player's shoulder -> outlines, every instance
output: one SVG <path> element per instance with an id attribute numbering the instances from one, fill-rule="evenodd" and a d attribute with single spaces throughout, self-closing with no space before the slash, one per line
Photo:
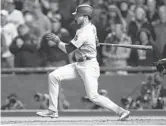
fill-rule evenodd
<path id="1" fill-rule="evenodd" d="M 91 23 L 89 26 L 92 30 L 96 30 L 96 26 L 95 25 Z"/>
<path id="2" fill-rule="evenodd" d="M 95 25 L 91 24 L 89 24 L 84 30 L 85 33 L 88 34 L 96 34 L 96 29 Z"/>

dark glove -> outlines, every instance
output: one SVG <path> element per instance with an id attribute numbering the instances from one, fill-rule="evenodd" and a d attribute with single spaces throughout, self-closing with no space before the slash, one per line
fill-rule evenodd
<path id="1" fill-rule="evenodd" d="M 49 33 L 45 35 L 45 36 L 48 41 L 52 41 L 58 45 L 61 41 L 59 37 L 53 33 Z"/>
<path id="2" fill-rule="evenodd" d="M 154 66 L 155 65 L 157 70 L 161 73 L 166 69 L 166 59 L 162 59 L 156 62 L 154 62 Z"/>

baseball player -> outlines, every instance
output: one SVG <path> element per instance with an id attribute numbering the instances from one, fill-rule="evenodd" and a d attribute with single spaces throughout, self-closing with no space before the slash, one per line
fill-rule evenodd
<path id="1" fill-rule="evenodd" d="M 48 78 L 49 84 L 49 88 L 50 102 L 48 110 L 39 112 L 36 114 L 43 117 L 47 117 L 56 118 L 58 117 L 58 109 L 57 111 L 58 105 L 59 84 L 63 80 L 68 80 L 77 78 L 81 78 L 83 80 L 85 88 L 87 95 L 92 102 L 114 112 L 119 116 L 119 120 L 124 120 L 128 118 L 130 113 L 129 111 L 124 109 L 120 107 L 109 99 L 103 96 L 98 93 L 98 79 L 100 74 L 100 70 L 99 65 L 96 58 L 97 53 L 96 48 L 97 35 L 96 31 L 96 27 L 91 23 L 91 19 L 93 11 L 93 8 L 89 5 L 87 5 L 83 4 L 78 6 L 73 14 L 76 22 L 80 27 L 77 31 L 75 36 L 71 41 L 70 43 L 66 44 L 60 40 L 58 36 L 52 33 L 48 33 L 48 34 L 44 36 L 46 37 L 48 41 L 54 41 L 60 49 L 66 53 L 70 53 L 74 51 L 76 60 L 77 62 L 61 67 L 58 68 L 49 74 Z"/>

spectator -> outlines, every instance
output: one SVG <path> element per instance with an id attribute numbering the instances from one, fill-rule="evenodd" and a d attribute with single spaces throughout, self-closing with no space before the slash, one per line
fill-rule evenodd
<path id="1" fill-rule="evenodd" d="M 36 0 L 24 0 L 23 4 L 23 8 L 22 11 L 24 12 L 29 11 L 33 11 L 33 7 L 35 3 Z"/>
<path id="2" fill-rule="evenodd" d="M 16 36 L 17 36 L 18 32 L 17 34 L 17 29 L 15 25 L 14 24 L 7 21 L 8 13 L 6 10 L 2 10 L 0 11 L 1 17 L 1 24 L 0 31 L 2 35 L 3 33 L 4 39 L 3 44 L 5 47 L 5 49 L 3 53 L 2 54 L 2 61 L 6 62 L 6 67 L 10 67 L 10 68 L 14 67 L 14 57 L 11 52 L 10 53 L 9 47 Z"/>
<path id="3" fill-rule="evenodd" d="M 62 16 L 59 11 L 60 7 L 59 9 L 59 2 L 56 0 L 51 0 L 50 3 L 50 10 L 47 14 L 47 17 L 48 15 L 49 19 L 51 19 L 55 16 L 58 16 L 58 18 L 62 19 Z"/>
<path id="4" fill-rule="evenodd" d="M 46 33 L 51 31 L 51 23 L 49 19 L 46 15 L 44 15 L 41 8 L 41 4 L 37 1 L 36 1 L 33 6 L 33 11 L 35 19 L 34 22 L 38 27 L 40 30 L 40 38 L 42 38 L 42 36 Z M 40 47 L 40 43 L 38 43 L 38 47 Z"/>
<path id="5" fill-rule="evenodd" d="M 124 107 L 124 108 L 129 109 L 133 109 L 140 110 L 144 109 L 142 107 L 141 100 L 142 102 L 142 98 L 140 97 L 136 97 L 138 98 L 134 99 L 130 96 L 126 97 L 124 95 L 121 99 L 121 102 Z"/>
<path id="6" fill-rule="evenodd" d="M 154 62 L 154 64 L 157 70 L 161 75 L 162 76 L 164 76 L 166 73 L 166 58 L 162 58 L 164 59 L 161 59 L 156 62 Z"/>
<path id="7" fill-rule="evenodd" d="M 140 97 L 136 98 L 136 100 L 133 100 L 130 106 L 130 109 L 143 110 L 143 107 L 141 103 L 141 99 L 138 98 Z"/>
<path id="8" fill-rule="evenodd" d="M 17 95 L 14 93 L 13 93 L 9 95 L 6 100 L 6 103 L 3 105 L 1 107 L 2 110 L 12 110 L 25 109 L 24 104 L 19 100 Z"/>
<path id="9" fill-rule="evenodd" d="M 69 109 L 70 105 L 70 104 L 67 100 L 65 96 L 64 89 L 62 88 L 60 88 L 59 95 L 59 110 L 62 110 Z"/>
<path id="10" fill-rule="evenodd" d="M 155 34 L 153 29 L 154 28 L 150 26 L 146 19 L 146 14 L 143 8 L 139 7 L 138 6 L 135 10 L 135 20 L 131 22 L 130 23 L 128 29 L 128 34 L 131 38 L 132 40 L 132 44 L 137 44 L 138 40 L 137 33 L 138 35 L 138 31 L 142 28 L 145 28 L 150 31 L 153 39 L 155 38 Z"/>
<path id="11" fill-rule="evenodd" d="M 104 42 L 105 39 L 107 35 L 107 14 L 101 5 L 97 5 L 99 4 L 95 5 L 94 9 L 94 13 L 92 19 L 93 24 L 95 24 L 97 32 L 97 37 L 98 35 L 99 42 Z M 103 65 L 102 60 L 102 56 L 103 58 L 102 53 L 102 48 L 100 45 L 97 49 L 98 55 L 97 53 L 97 58 L 99 62 L 100 65 Z"/>
<path id="12" fill-rule="evenodd" d="M 154 76 L 154 85 L 152 86 L 151 95 L 151 104 L 153 109 L 163 109 L 163 104 L 164 106 L 162 92 L 164 90 L 163 85 L 163 79 L 159 73 L 155 73 Z"/>
<path id="13" fill-rule="evenodd" d="M 10 47 L 10 51 L 15 55 L 15 67 L 35 67 L 39 66 L 40 62 L 40 61 L 37 55 L 37 46 L 36 37 L 30 33 L 30 31 L 27 25 L 23 24 L 25 25 L 21 25 L 18 27 L 18 31 L 19 35 L 15 38 Z"/>
<path id="14" fill-rule="evenodd" d="M 153 39 L 155 39 L 155 35 L 153 27 L 151 27 L 151 25 L 147 22 L 146 17 L 145 11 L 142 9 L 144 8 L 138 7 L 135 10 L 135 20 L 131 21 L 128 27 L 128 34 L 131 38 L 132 42 L 132 44 L 138 44 L 138 36 L 137 36 L 140 29 L 144 28 L 150 31 L 150 35 L 151 34 Z M 131 51 L 130 59 L 129 57 L 128 64 L 131 66 L 137 66 L 138 64 L 138 58 L 137 60 L 138 55 L 137 50 L 133 49 Z"/>
<path id="15" fill-rule="evenodd" d="M 5 9 L 5 0 L 1 0 L 1 10 Z"/>
<path id="16" fill-rule="evenodd" d="M 47 109 L 49 106 L 49 95 L 47 94 L 43 94 L 38 92 L 38 94 L 37 92 L 34 96 L 34 100 L 39 103 L 39 109 Z M 59 103 L 58 101 L 59 105 L 58 106 L 60 110 L 68 109 L 70 105 L 68 101 L 66 99 L 66 97 L 65 97 L 63 88 L 60 88 L 59 93 L 60 91 L 59 99 Z"/>
<path id="17" fill-rule="evenodd" d="M 148 21 L 152 26 L 156 25 L 159 20 L 159 16 L 157 11 L 156 8 L 156 0 L 148 0 L 147 3 L 147 13 L 146 11 Z"/>
<path id="18" fill-rule="evenodd" d="M 62 26 L 66 28 L 67 30 L 69 26 L 69 24 L 73 21 L 73 17 L 72 13 L 74 12 L 77 5 L 76 4 L 77 1 L 73 0 L 58 0 L 59 4 L 60 11 L 59 9 L 60 14 L 62 14 Z"/>
<path id="19" fill-rule="evenodd" d="M 63 51 L 58 48 L 54 42 L 50 41 L 46 42 L 48 41 L 44 38 L 46 37 L 44 35 L 43 38 L 41 42 L 41 45 L 40 52 L 43 63 L 43 65 L 48 66 L 55 66 L 57 67 L 68 64 L 68 55 L 63 52 Z M 64 41 L 64 42 L 68 42 L 70 41 L 70 37 L 68 31 L 64 28 L 62 28 L 60 19 L 59 18 L 59 17 L 54 16 L 51 21 L 52 21 L 52 32 L 60 37 L 60 39 Z"/>
<path id="20" fill-rule="evenodd" d="M 23 7 L 23 2 L 25 1 L 21 0 L 14 0 L 15 6 L 16 9 L 20 11 L 22 11 Z"/>
<path id="21" fill-rule="evenodd" d="M 130 22 L 131 21 L 133 20 L 134 16 L 134 11 L 133 7 L 135 7 L 134 4 L 129 3 L 127 0 L 122 0 L 121 2 L 120 0 L 119 6 L 122 16 L 126 23 L 127 26 Z"/>
<path id="22" fill-rule="evenodd" d="M 109 28 L 108 26 L 109 30 L 108 29 L 109 32 L 114 30 L 116 28 L 114 26 L 117 24 L 122 24 L 123 31 L 126 31 L 127 24 L 126 23 L 122 16 L 120 10 L 116 7 L 118 6 L 113 5 L 109 5 L 108 8 L 108 20 Z"/>
<path id="23" fill-rule="evenodd" d="M 9 14 L 8 17 L 8 21 L 13 23 L 13 25 L 14 23 L 17 28 L 20 24 L 24 24 L 25 20 L 24 22 L 24 18 L 22 12 L 16 9 L 15 3 L 14 0 L 6 0 L 6 8 Z"/>
<path id="24" fill-rule="evenodd" d="M 136 6 L 134 0 L 132 0 L 129 2 L 128 13 L 127 17 L 128 21 L 127 19 L 127 25 L 129 25 L 131 21 L 133 21 L 135 18 L 135 10 Z M 127 28 L 128 28 L 128 27 L 127 26 Z"/>
<path id="25" fill-rule="evenodd" d="M 41 6 L 43 14 L 47 15 L 50 9 L 50 0 L 39 0 L 39 1 L 41 4 Z"/>
<path id="26" fill-rule="evenodd" d="M 142 29 L 138 32 L 138 36 L 139 44 L 142 45 L 146 45 L 144 46 L 148 45 L 152 45 L 154 48 L 154 50 L 139 50 L 139 49 L 137 50 L 138 54 L 138 62 L 139 60 L 138 65 L 141 66 L 152 66 L 153 64 L 157 59 L 157 55 L 155 54 L 159 53 L 157 51 L 159 50 L 155 50 L 156 46 L 157 46 L 155 42 L 154 42 L 150 33 L 150 31 L 147 31 L 149 30 L 142 28 L 144 29 Z"/>
<path id="27" fill-rule="evenodd" d="M 49 95 L 47 94 L 42 94 L 38 92 L 38 94 L 37 92 L 34 96 L 34 100 L 37 102 L 39 102 L 40 106 L 39 104 L 39 109 L 47 109 L 49 105 Z"/>
<path id="28" fill-rule="evenodd" d="M 121 67 L 125 67 L 129 64 L 127 64 L 127 60 L 129 57 L 130 53 L 130 49 L 121 47 L 107 46 L 103 46 L 103 56 L 105 56 L 104 60 L 103 58 L 103 64 L 104 62 L 105 66 L 114 67 L 112 68 Z M 105 43 L 120 44 L 131 44 L 131 40 L 130 37 L 129 37 L 123 32 L 123 28 L 121 24 L 116 24 L 115 27 L 116 27 L 115 29 L 115 33 L 113 32 L 108 34 L 107 39 L 106 37 Z M 122 74 L 125 75 L 128 73 L 125 71 L 117 71 L 118 74 Z"/>
<path id="29" fill-rule="evenodd" d="M 142 82 L 141 89 L 140 90 L 141 96 L 145 96 L 144 95 L 151 92 L 152 86 L 153 84 L 154 86 L 154 79 L 153 75 L 149 74 L 148 76 L 147 74 L 145 81 Z"/>
<path id="30" fill-rule="evenodd" d="M 103 110 L 106 108 L 104 108 L 99 105 L 97 105 L 91 102 L 87 96 L 83 96 L 85 97 L 82 97 L 81 101 L 84 103 L 85 103 L 85 109 L 92 109 L 99 110 Z M 99 94 L 105 97 L 110 97 L 108 95 L 108 91 L 104 89 L 100 89 L 102 90 L 99 90 Z"/>
<path id="31" fill-rule="evenodd" d="M 24 14 L 25 24 L 29 27 L 30 33 L 34 35 L 34 37 L 35 35 L 38 41 L 38 44 L 41 36 L 41 32 L 39 27 L 38 24 L 35 23 L 35 17 L 33 13 L 29 11 L 28 11 L 24 12 Z"/>
<path id="32" fill-rule="evenodd" d="M 165 42 L 166 38 L 166 6 L 161 6 L 159 9 L 159 11 L 160 23 L 155 26 L 156 39 L 156 43 L 157 47 L 160 52 L 159 58 L 163 57 L 162 56 L 163 51 L 164 53 L 164 47 L 166 44 L 166 40 Z"/>
<path id="33" fill-rule="evenodd" d="M 82 4 L 86 4 L 91 5 L 91 0 L 79 0 L 78 4 L 81 5 Z"/>
<path id="34" fill-rule="evenodd" d="M 135 0 L 136 7 L 137 6 L 138 6 L 144 9 L 146 9 L 145 2 L 145 0 Z"/>
<path id="35" fill-rule="evenodd" d="M 142 82 L 142 84 L 140 90 L 140 94 L 142 95 L 138 96 L 143 107 L 143 109 L 151 109 L 150 103 L 151 99 L 151 95 L 152 87 L 154 84 L 154 78 L 152 74 L 148 74 L 150 75 L 146 76 L 146 80 Z"/>
<path id="36" fill-rule="evenodd" d="M 162 109 L 163 107 L 163 90 L 164 92 L 163 83 L 163 79 L 160 75 L 159 73 L 156 73 L 148 75 L 145 81 L 143 82 L 142 83 L 141 90 L 141 94 L 140 98 L 142 99 L 141 102 L 143 106 L 144 109 L 148 108 L 149 109 L 157 109 L 155 108 Z"/>
<path id="37" fill-rule="evenodd" d="M 160 73 L 153 73 L 155 74 L 150 74 L 146 76 L 145 81 L 143 81 L 141 87 L 137 88 L 136 89 L 140 89 L 140 96 L 137 96 L 134 100 L 131 96 L 125 97 L 124 96 L 121 98 L 121 102 L 124 107 L 130 109 L 135 109 L 139 110 L 146 109 L 163 109 L 164 102 L 163 99 L 165 91 L 165 89 L 163 87 L 163 79 Z M 134 89 L 135 93 L 137 91 Z"/>

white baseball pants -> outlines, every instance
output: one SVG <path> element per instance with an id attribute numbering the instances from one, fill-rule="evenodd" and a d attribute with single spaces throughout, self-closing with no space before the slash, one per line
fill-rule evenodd
<path id="1" fill-rule="evenodd" d="M 56 111 L 57 111 L 58 107 L 58 101 L 59 89 L 59 85 L 62 80 L 68 80 L 77 78 L 81 78 L 83 80 L 85 88 L 87 95 L 92 102 L 113 111 L 118 114 L 125 110 L 124 109 L 120 107 L 113 102 L 109 99 L 105 97 L 98 94 L 98 79 L 100 75 L 100 70 L 99 65 L 96 59 L 91 59 L 93 60 L 88 60 L 84 62 L 78 62 L 67 65 L 59 68 L 50 73 L 48 78 L 49 82 L 49 91 L 50 99 L 49 110 Z"/>

